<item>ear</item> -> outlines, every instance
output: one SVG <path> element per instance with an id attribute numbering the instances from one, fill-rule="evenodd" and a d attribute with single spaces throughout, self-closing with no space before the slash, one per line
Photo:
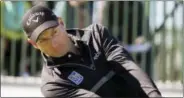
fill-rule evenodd
<path id="1" fill-rule="evenodd" d="M 64 26 L 64 23 L 61 17 L 58 17 L 58 22 Z"/>
<path id="2" fill-rule="evenodd" d="M 28 40 L 27 40 L 34 48 L 38 49 L 38 48 L 35 42 L 28 38 Z"/>

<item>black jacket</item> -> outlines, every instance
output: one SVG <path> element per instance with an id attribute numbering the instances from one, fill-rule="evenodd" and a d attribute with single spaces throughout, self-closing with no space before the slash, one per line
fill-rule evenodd
<path id="1" fill-rule="evenodd" d="M 45 97 L 62 97 L 66 98 L 73 97 L 129 97 L 157 97 L 161 96 L 160 92 L 150 78 L 142 71 L 138 65 L 136 65 L 129 54 L 124 48 L 108 31 L 105 27 L 97 24 L 93 24 L 83 29 L 73 29 L 67 30 L 69 36 L 76 46 L 79 51 L 80 56 L 72 53 L 68 53 L 64 56 L 59 58 L 47 57 L 43 54 L 42 55 L 44 59 L 43 65 L 42 76 L 42 83 L 41 91 Z"/>

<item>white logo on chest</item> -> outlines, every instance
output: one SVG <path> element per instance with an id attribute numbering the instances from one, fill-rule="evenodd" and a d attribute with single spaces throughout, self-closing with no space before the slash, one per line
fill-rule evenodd
<path id="1" fill-rule="evenodd" d="M 83 80 L 84 79 L 82 75 L 75 71 L 73 71 L 68 77 L 68 79 L 75 83 L 77 85 L 81 84 L 81 83 Z"/>

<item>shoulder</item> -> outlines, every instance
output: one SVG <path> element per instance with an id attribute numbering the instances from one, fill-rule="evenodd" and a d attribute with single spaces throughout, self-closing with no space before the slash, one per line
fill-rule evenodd
<path id="1" fill-rule="evenodd" d="M 92 24 L 87 27 L 83 29 L 85 30 L 88 31 L 91 31 L 91 34 L 96 37 L 101 38 L 102 38 L 105 33 L 108 33 L 108 29 L 104 26 L 101 24 Z"/>
<path id="2" fill-rule="evenodd" d="M 81 29 L 77 28 L 73 28 L 67 29 L 67 33 L 71 35 L 75 36 L 79 38 L 81 38 L 85 36 L 85 37 L 93 35 L 95 36 L 99 36 L 99 34 L 103 33 L 105 28 L 106 28 L 106 27 L 100 24 L 92 24 L 86 27 Z"/>
<path id="3" fill-rule="evenodd" d="M 105 28 L 103 25 L 99 24 L 92 24 L 87 27 L 82 30 L 89 30 L 94 32 L 98 32 L 102 30 L 101 29 Z"/>
<path id="4" fill-rule="evenodd" d="M 79 28 L 68 28 L 67 31 L 69 34 L 76 35 L 78 31 L 80 34 L 82 32 L 83 33 L 91 31 L 94 32 L 100 32 L 102 29 L 107 28 L 101 24 L 92 24 L 88 26 L 81 29 Z"/>

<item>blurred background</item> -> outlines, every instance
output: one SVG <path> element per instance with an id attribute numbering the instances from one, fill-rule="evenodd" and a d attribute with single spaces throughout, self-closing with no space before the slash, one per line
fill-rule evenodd
<path id="1" fill-rule="evenodd" d="M 164 97 L 183 97 L 183 76 L 182 71 L 184 71 L 184 67 L 181 66 L 184 65 L 184 28 L 184 4 L 182 0 L 170 1 L 85 1 L 79 0 L 81 1 L 1 1 L 1 28 L 0 41 L 1 45 L 0 49 L 1 83 L 1 97 L 38 97 L 42 96 L 40 89 L 40 76 L 42 65 L 42 59 L 39 51 L 33 48 L 27 41 L 22 29 L 21 22 L 22 17 L 27 10 L 33 6 L 40 3 L 52 9 L 57 16 L 62 18 L 67 28 L 83 28 L 93 23 L 102 24 L 108 28 L 110 32 L 115 37 L 120 40 L 125 47 L 131 54 L 137 63 L 155 82 Z"/>

